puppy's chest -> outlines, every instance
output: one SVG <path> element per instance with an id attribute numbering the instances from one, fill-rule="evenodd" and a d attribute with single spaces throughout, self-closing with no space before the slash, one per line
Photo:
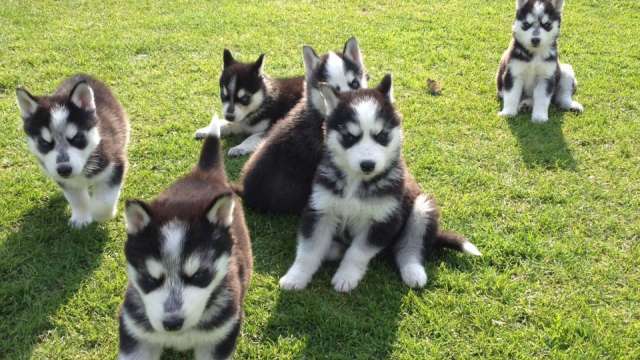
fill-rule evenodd
<path id="1" fill-rule="evenodd" d="M 523 80 L 523 91 L 528 95 L 532 95 L 535 87 L 539 81 L 551 78 L 555 75 L 557 64 L 555 61 L 545 61 L 542 56 L 536 55 L 529 61 L 513 60 L 510 64 L 510 69 L 514 77 L 514 78 Z"/>

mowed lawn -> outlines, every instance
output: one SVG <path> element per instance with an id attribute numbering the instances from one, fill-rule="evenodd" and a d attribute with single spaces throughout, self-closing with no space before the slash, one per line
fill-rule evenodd
<path id="1" fill-rule="evenodd" d="M 126 238 L 121 210 L 116 219 L 78 231 L 68 227 L 69 209 L 57 186 L 43 176 L 26 147 L 14 93 L 15 86 L 24 85 L 35 94 L 50 93 L 61 79 L 76 72 L 89 72 L 109 84 L 131 116 L 130 168 L 122 198 L 150 199 L 193 166 L 201 145 L 191 138 L 195 129 L 208 123 L 213 109 L 219 110 L 218 81 L 225 46 L 246 62 L 266 52 L 266 72 L 274 77 L 302 74 L 301 45 L 310 44 L 319 52 L 341 49 L 348 36 L 358 36 L 373 86 L 389 71 L 394 75 L 397 106 L 404 116 L 405 160 L 425 191 L 434 194 L 442 209 L 444 227 L 467 235 L 485 255 L 479 259 L 446 251 L 429 256 L 427 288 L 415 291 L 404 286 L 392 266 L 382 258 L 375 261 L 360 286 L 352 294 L 337 294 L 329 284 L 336 264 L 325 265 L 306 291 L 282 292 L 277 283 L 294 258 L 297 218 L 258 215 L 249 211 L 247 219 L 253 242 L 255 269 L 245 308 L 246 315 L 236 359 L 453 359 L 484 358 L 639 359 L 640 351 L 640 4 L 634 0 L 567 0 L 561 38 L 561 61 L 573 64 L 580 84 L 576 99 L 586 106 L 584 115 L 552 111 L 548 124 L 532 125 L 527 114 L 510 120 L 499 119 L 493 79 L 500 55 L 509 43 L 514 10 L 514 0 L 429 0 L 393 2 L 349 1 L 206 2 L 190 1 L 158 4 L 154 1 L 3 1 L 0 9 L 0 359 L 114 359 L 118 350 L 117 313 L 127 281 L 123 245 Z M 236 180 L 247 157 L 226 160 L 227 172 Z M 432 96 L 425 90 L 428 77 L 443 84 L 442 96 Z M 225 140 L 225 148 L 240 142 L 240 138 Z M 173 352 L 167 359 L 189 358 Z"/>

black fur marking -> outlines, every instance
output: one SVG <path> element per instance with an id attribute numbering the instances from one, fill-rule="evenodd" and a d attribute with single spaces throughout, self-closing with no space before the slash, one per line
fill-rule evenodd
<path id="1" fill-rule="evenodd" d="M 368 230 L 367 241 L 370 245 L 382 248 L 386 247 L 393 243 L 399 233 L 400 233 L 406 222 L 407 216 L 403 217 L 403 215 L 399 208 L 395 213 L 388 218 L 383 222 L 377 222 L 372 224 Z"/>
<path id="2" fill-rule="evenodd" d="M 392 195 L 397 195 L 401 193 L 404 181 L 404 176 L 402 168 L 399 166 L 399 162 L 396 160 L 385 170 L 371 179 L 362 182 L 357 195 L 361 198 L 370 198 L 387 196 Z"/>
<path id="3" fill-rule="evenodd" d="M 101 151 L 100 146 L 89 156 L 89 158 L 85 164 L 83 171 L 84 175 L 88 178 L 92 178 L 102 172 L 110 164 L 109 159 L 105 153 L 106 152 Z"/>
<path id="4" fill-rule="evenodd" d="M 140 297 L 136 289 L 130 286 L 127 290 L 125 295 L 125 299 L 122 311 L 127 313 L 134 322 L 139 326 L 143 328 L 147 331 L 153 331 L 151 324 L 145 312 L 144 306 Z M 122 314 L 121 316 L 121 324 L 122 322 Z"/>
<path id="5" fill-rule="evenodd" d="M 525 48 L 522 44 L 516 40 L 514 43 L 513 49 L 512 49 L 510 57 L 511 59 L 515 59 L 523 61 L 528 62 L 532 59 L 533 55 L 530 51 Z"/>
<path id="6" fill-rule="evenodd" d="M 120 352 L 125 354 L 129 354 L 135 351 L 137 347 L 138 343 L 135 338 L 130 335 L 127 330 L 123 320 L 123 316 L 124 315 L 120 314 L 119 319 L 119 348 Z"/>
<path id="7" fill-rule="evenodd" d="M 113 187 L 117 186 L 121 184 L 124 176 L 125 167 L 124 164 L 115 164 L 113 168 L 111 177 L 109 180 L 109 184 Z"/>
<path id="8" fill-rule="evenodd" d="M 198 329 L 205 330 L 211 330 L 219 327 L 229 320 L 238 313 L 238 309 L 237 305 L 233 299 L 228 299 L 226 303 L 223 306 L 214 316 L 207 320 L 203 321 L 198 324 Z"/>
<path id="9" fill-rule="evenodd" d="M 215 359 L 226 359 L 234 352 L 239 334 L 240 333 L 241 321 L 239 320 L 234 326 L 227 336 L 221 342 L 216 345 L 215 350 Z"/>
<path id="10" fill-rule="evenodd" d="M 546 81 L 546 94 L 550 96 L 554 93 L 556 86 L 557 82 L 555 77 L 544 80 Z"/>
<path id="11" fill-rule="evenodd" d="M 301 235 L 305 238 L 310 238 L 315 230 L 315 226 L 319 218 L 319 214 L 315 213 L 317 212 L 308 206 L 303 212 L 300 222 L 301 223 L 300 228 Z"/>
<path id="12" fill-rule="evenodd" d="M 504 77 L 504 90 L 506 91 L 510 91 L 513 87 L 513 78 L 511 73 L 509 69 L 508 68 Z"/>

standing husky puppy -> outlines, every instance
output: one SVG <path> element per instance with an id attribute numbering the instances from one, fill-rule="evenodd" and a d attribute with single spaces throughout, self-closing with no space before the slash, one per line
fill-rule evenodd
<path id="1" fill-rule="evenodd" d="M 118 200 L 127 164 L 126 151 L 129 131 L 127 116 L 124 110 L 110 91 L 103 83 L 86 75 L 76 75 L 64 81 L 52 96 L 34 96 L 21 87 L 16 90 L 17 100 L 20 109 L 29 149 L 37 158 L 44 172 L 58 183 L 70 205 L 72 214 L 70 224 L 77 229 L 94 221 L 103 221 L 113 217 L 116 213 Z"/>
<path id="2" fill-rule="evenodd" d="M 331 52 L 319 57 L 311 47 L 305 46 L 303 50 L 306 78 L 306 88 L 304 98 L 289 114 L 272 129 L 265 141 L 246 163 L 243 170 L 243 197 L 247 206 L 264 212 L 281 213 L 300 213 L 305 205 L 311 190 L 311 183 L 318 163 L 321 157 L 324 134 L 325 106 L 318 87 L 318 82 L 325 82 L 340 92 L 354 90 L 367 86 L 367 78 L 362 57 L 357 40 L 353 37 L 347 41 L 342 54 Z"/>
<path id="3" fill-rule="evenodd" d="M 439 232 L 438 211 L 434 200 L 423 194 L 413 177 L 408 173 L 401 154 L 402 135 L 400 115 L 394 110 L 391 75 L 386 75 L 377 89 L 364 89 L 349 93 L 337 94 L 330 87 L 322 86 L 328 114 L 324 152 L 313 182 L 313 191 L 302 217 L 295 261 L 285 276 L 280 279 L 280 286 L 285 289 L 304 289 L 324 259 L 340 258 L 343 243 L 335 239 L 352 240 L 331 282 L 337 291 L 346 292 L 353 290 L 365 274 L 369 261 L 384 248 L 392 250 L 403 281 L 410 287 L 423 287 L 428 279 L 423 264 L 425 252 L 438 247 L 446 247 L 476 255 L 481 255 L 474 245 L 458 235 Z"/>
<path id="4" fill-rule="evenodd" d="M 220 96 L 222 103 L 225 120 L 222 125 L 221 131 L 223 136 L 227 134 L 250 134 L 243 142 L 229 150 L 229 156 L 238 156 L 251 153 L 259 145 L 266 133 L 276 121 L 282 118 L 298 103 L 302 96 L 304 77 L 273 79 L 263 73 L 264 53 L 253 63 L 242 63 L 235 60 L 229 50 L 225 49 L 223 54 L 224 68 L 220 78 Z M 207 126 L 196 131 L 196 138 L 204 137 L 209 130 Z"/>
<path id="5" fill-rule="evenodd" d="M 516 0 L 516 19 L 513 25 L 513 39 L 510 46 L 502 56 L 498 71 L 497 78 L 498 97 L 503 100 L 503 108 L 499 115 L 506 117 L 516 116 L 520 109 L 532 108 L 532 122 L 541 123 L 548 121 L 548 108 L 552 100 L 561 109 L 582 112 L 584 106 L 571 99 L 576 89 L 577 83 L 571 64 L 559 64 L 557 41 L 559 34 L 564 0 Z"/>
<path id="6" fill-rule="evenodd" d="M 252 270 L 252 258 L 250 241 L 241 206 L 235 206 L 237 200 L 230 188 L 224 171 L 219 143 L 219 129 L 211 129 L 216 133 L 205 138 L 198 164 L 191 173 L 179 180 L 148 204 L 141 201 L 128 201 L 126 208 L 126 225 L 128 237 L 125 247 L 125 253 L 128 264 L 129 284 L 120 316 L 120 359 L 159 359 L 164 347 L 170 347 L 180 350 L 194 349 L 196 359 L 227 359 L 232 356 L 243 318 L 242 305 Z"/>

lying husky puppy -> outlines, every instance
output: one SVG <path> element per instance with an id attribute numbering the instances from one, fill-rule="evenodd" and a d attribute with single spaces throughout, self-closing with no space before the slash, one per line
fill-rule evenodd
<path id="1" fill-rule="evenodd" d="M 481 254 L 471 242 L 456 234 L 440 232 L 438 211 L 434 200 L 423 194 L 415 180 L 408 172 L 401 154 L 402 135 L 400 114 L 393 107 L 392 78 L 387 74 L 376 89 L 364 89 L 339 95 L 326 85 L 321 88 L 326 101 L 328 115 L 323 156 L 313 182 L 313 191 L 302 217 L 295 261 L 286 274 L 280 280 L 280 286 L 285 289 L 304 289 L 324 259 L 338 259 L 342 251 L 342 242 L 335 239 L 352 240 L 331 282 L 337 291 L 346 292 L 353 290 L 364 276 L 369 262 L 376 254 L 385 249 L 392 250 L 403 281 L 410 287 L 423 287 L 428 280 L 423 263 L 425 252 L 442 246 L 475 255 Z"/>
<path id="2" fill-rule="evenodd" d="M 331 52 L 319 57 L 311 47 L 305 46 L 303 50 L 306 78 L 306 91 L 303 99 L 282 121 L 278 122 L 270 132 L 265 141 L 251 157 L 245 165 L 242 172 L 243 198 L 247 206 L 260 211 L 274 213 L 300 213 L 305 205 L 311 190 L 311 182 L 322 153 L 324 116 L 325 111 L 324 102 L 316 85 L 320 82 L 326 82 L 336 90 L 341 92 L 354 90 L 367 86 L 367 78 L 362 57 L 357 40 L 351 37 L 347 42 L 342 53 Z"/>
<path id="3" fill-rule="evenodd" d="M 559 34 L 564 0 L 516 0 L 516 19 L 513 25 L 513 39 L 510 46 L 502 56 L 498 70 L 497 79 L 498 96 L 503 102 L 503 108 L 499 115 L 506 117 L 515 116 L 521 109 L 532 108 L 532 121 L 538 123 L 548 122 L 548 109 L 552 100 L 561 110 L 583 111 L 583 106 L 571 98 L 576 90 L 577 82 L 571 65 L 559 63 L 557 40 Z"/>
<path id="4" fill-rule="evenodd" d="M 219 143 L 219 130 L 211 129 L 217 133 L 205 138 L 199 161 L 191 173 L 176 182 L 149 204 L 138 200 L 126 202 L 126 226 L 128 238 L 124 249 L 128 265 L 129 284 L 120 315 L 120 359 L 159 359 L 164 348 L 169 347 L 181 350 L 194 349 L 196 359 L 227 359 L 232 356 L 243 318 L 242 305 L 252 271 L 252 255 L 249 235 L 245 223 L 242 207 L 230 188 L 224 171 Z"/>
<path id="5" fill-rule="evenodd" d="M 18 88 L 16 94 L 30 151 L 35 155 L 44 172 L 60 186 L 71 208 L 70 226 L 80 228 L 94 221 L 104 221 L 116 215 L 118 201 L 127 165 L 126 149 L 129 133 L 128 118 L 126 112 L 105 84 L 87 75 L 76 75 L 65 80 L 52 96 L 33 96 L 26 89 Z"/>

